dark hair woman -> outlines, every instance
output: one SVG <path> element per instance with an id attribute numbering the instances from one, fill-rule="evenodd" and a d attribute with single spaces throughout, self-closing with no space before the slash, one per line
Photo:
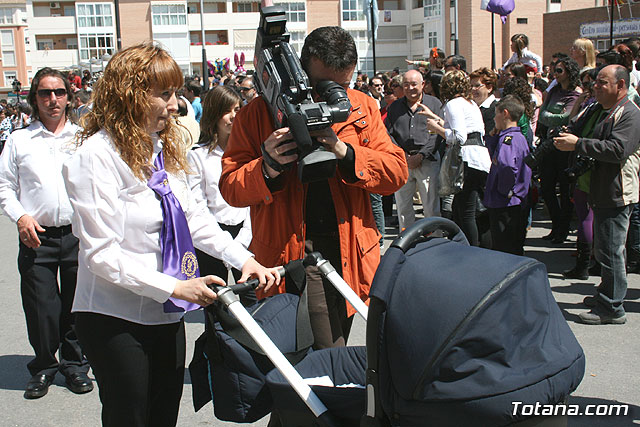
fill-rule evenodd
<path id="1" fill-rule="evenodd" d="M 569 153 L 552 148 L 541 160 L 539 166 L 539 172 L 541 184 L 541 194 L 544 199 L 552 221 L 552 228 L 551 233 L 543 238 L 554 243 L 562 243 L 569 234 L 569 223 L 571 218 L 573 207 L 570 196 L 570 187 L 568 179 L 564 171 L 568 166 Z M 579 95 L 577 89 L 580 84 L 579 67 L 575 60 L 567 57 L 557 59 L 555 66 L 554 73 L 558 84 L 549 92 L 540 110 L 537 133 L 541 140 L 541 144 L 551 143 L 547 134 L 549 129 L 568 124 L 570 112 Z M 556 194 L 556 188 L 558 184 L 560 189 L 560 200 Z"/>

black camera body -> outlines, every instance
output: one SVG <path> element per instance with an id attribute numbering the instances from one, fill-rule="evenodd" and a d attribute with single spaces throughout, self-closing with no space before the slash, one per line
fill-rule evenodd
<path id="1" fill-rule="evenodd" d="M 298 162 L 298 176 L 303 183 L 323 180 L 335 175 L 337 160 L 334 154 L 325 150 L 324 146 L 312 138 L 309 132 L 328 128 L 334 123 L 346 121 L 351 113 L 351 105 L 345 89 L 333 81 L 324 81 L 317 83 L 315 90 L 324 102 L 314 102 L 312 96 L 312 87 L 298 57 L 289 44 L 289 35 L 286 31 L 286 17 L 284 8 L 280 6 L 261 7 L 259 27 L 257 33 L 254 61 L 255 72 L 254 83 L 258 92 L 270 106 L 275 128 L 289 127 L 297 144 Z"/>
<path id="2" fill-rule="evenodd" d="M 551 151 L 555 150 L 555 146 L 553 144 L 553 138 L 554 138 L 560 135 L 560 133 L 565 133 L 569 132 L 566 126 L 563 125 L 552 128 L 548 130 L 546 139 L 542 139 L 539 145 L 531 152 L 525 157 L 524 162 L 532 169 L 538 166 L 544 157 Z"/>

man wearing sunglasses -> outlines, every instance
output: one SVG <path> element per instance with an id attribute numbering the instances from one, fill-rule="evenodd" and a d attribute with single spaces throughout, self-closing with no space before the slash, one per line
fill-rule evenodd
<path id="1" fill-rule="evenodd" d="M 71 225 L 72 210 L 61 173 L 63 162 L 70 157 L 71 143 L 79 127 L 69 121 L 72 103 L 69 81 L 58 71 L 47 67 L 38 71 L 33 79 L 27 99 L 33 111 L 33 120 L 29 126 L 11 133 L 0 159 L 0 206 L 7 217 L 17 224 L 19 239 L 18 267 L 21 278 L 21 292 L 29 339 L 36 357 L 27 364 L 31 377 L 26 386 L 24 398 L 35 399 L 44 396 L 59 370 L 66 378 L 66 386 L 76 394 L 92 391 L 93 385 L 87 374 L 89 367 L 76 338 L 71 308 L 76 286 L 78 239 L 72 234 Z M 60 350 L 60 361 L 55 357 Z M 56 280 L 59 273 L 60 283 Z"/>
<path id="2" fill-rule="evenodd" d="M 369 86 L 369 91 L 372 97 L 376 102 L 379 108 L 381 108 L 385 106 L 384 98 L 383 94 L 384 90 L 384 84 L 382 79 L 378 76 L 374 76 L 371 80 Z"/>
<path id="3" fill-rule="evenodd" d="M 257 92 L 254 86 L 253 76 L 246 76 L 241 82 L 238 88 L 242 97 L 246 103 L 248 103 L 258 96 Z"/>

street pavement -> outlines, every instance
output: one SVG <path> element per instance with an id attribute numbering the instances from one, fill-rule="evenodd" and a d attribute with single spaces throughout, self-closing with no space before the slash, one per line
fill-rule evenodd
<path id="1" fill-rule="evenodd" d="M 588 405 L 629 404 L 628 416 L 569 416 L 569 427 L 585 427 L 608 426 L 622 427 L 640 425 L 640 381 L 637 371 L 640 354 L 640 276 L 630 274 L 626 305 L 627 321 L 625 325 L 588 326 L 577 323 L 577 314 L 586 309 L 581 303 L 583 297 L 592 293 L 598 278 L 591 278 L 587 281 L 562 280 L 561 271 L 573 266 L 575 259 L 571 255 L 574 250 L 575 234 L 563 245 L 554 245 L 540 238 L 548 233 L 549 221 L 536 220 L 544 211 L 535 211 L 533 227 L 527 237 L 526 255 L 544 262 L 548 268 L 551 289 L 570 326 L 586 353 L 586 371 L 581 384 L 570 398 L 569 403 L 578 405 L 583 412 Z M 33 355 L 28 342 L 19 289 L 19 278 L 17 270 L 17 232 L 15 226 L 5 216 L 0 216 L 0 288 L 2 296 L 0 355 L 0 426 L 49 426 L 80 427 L 100 425 L 100 402 L 97 388 L 89 394 L 75 395 L 64 386 L 64 378 L 59 374 L 45 397 L 30 401 L 23 398 L 24 387 L 29 378 L 26 365 Z M 230 426 L 236 424 L 223 422 L 215 419 L 211 403 L 195 414 L 192 403 L 190 379 L 187 371 L 178 426 Z M 196 312 L 186 315 L 187 346 L 187 365 L 191 358 L 194 340 L 203 332 L 202 313 Z M 365 323 L 359 318 L 355 320 L 349 345 L 364 345 Z M 388 228 L 391 233 L 385 240 L 386 247 L 395 236 L 396 230 Z M 266 426 L 268 422 L 264 419 L 249 425 Z"/>

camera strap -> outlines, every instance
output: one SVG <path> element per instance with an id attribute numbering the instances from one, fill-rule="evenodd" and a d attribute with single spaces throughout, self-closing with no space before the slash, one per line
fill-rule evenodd
<path id="1" fill-rule="evenodd" d="M 261 150 L 263 158 L 263 159 L 268 166 L 275 170 L 275 171 L 280 173 L 284 171 L 284 166 L 279 163 L 269 155 L 270 154 L 266 151 L 264 143 L 262 143 L 261 146 Z"/>

